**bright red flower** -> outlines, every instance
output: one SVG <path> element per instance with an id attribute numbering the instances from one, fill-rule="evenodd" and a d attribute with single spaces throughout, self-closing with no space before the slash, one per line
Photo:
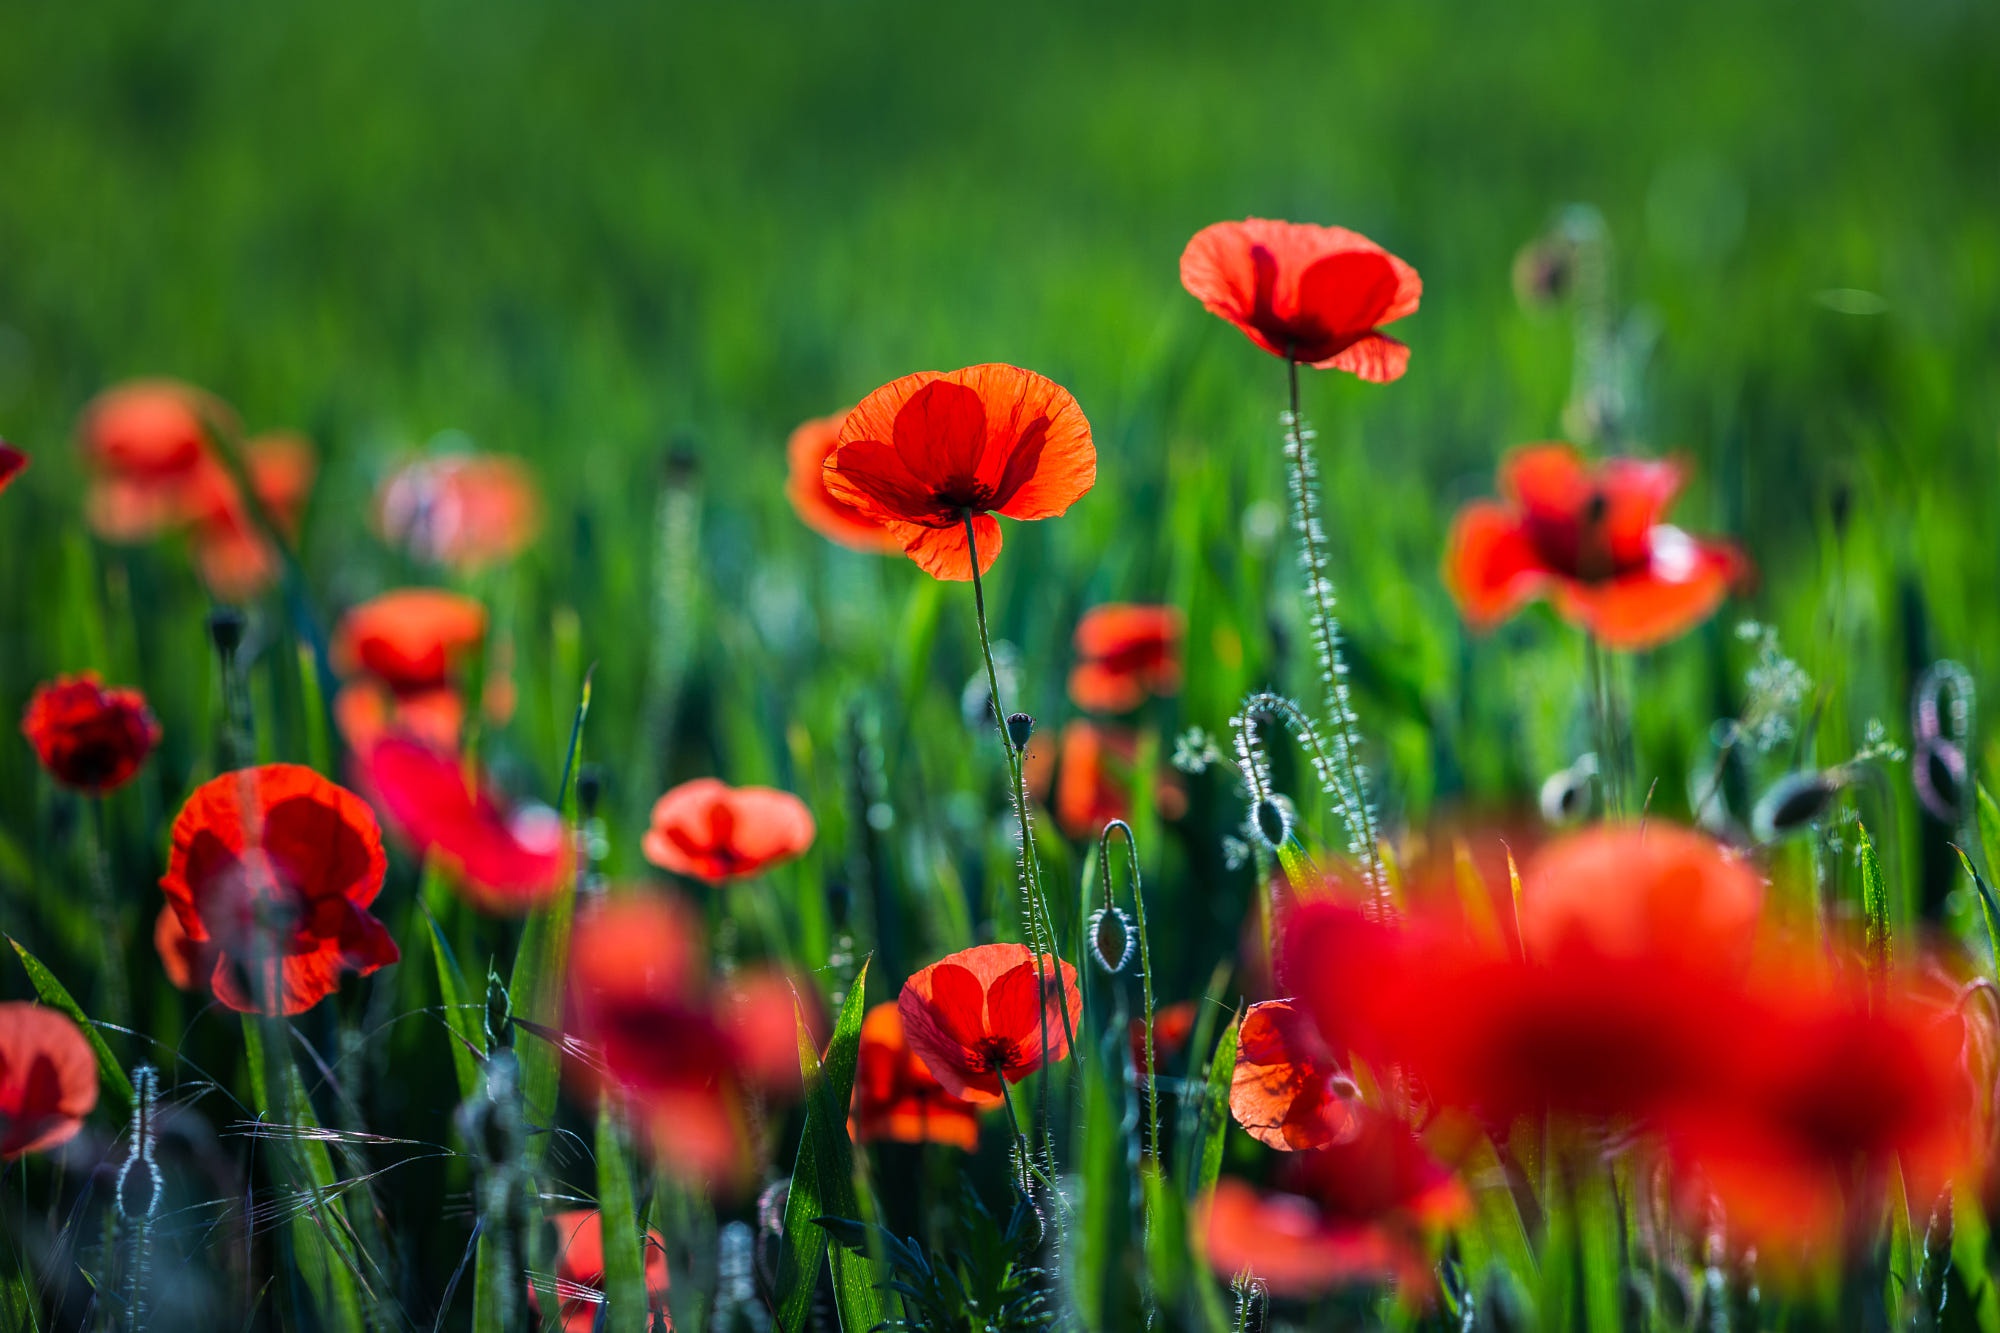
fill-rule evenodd
<path id="1" fill-rule="evenodd" d="M 1433 1157 L 1402 1123 L 1377 1111 L 1360 1114 L 1350 1139 L 1288 1159 L 1281 1191 L 1264 1194 L 1245 1182 L 1225 1177 L 1200 1205 L 1194 1228 L 1206 1260 L 1217 1274 L 1228 1278 L 1247 1270 L 1280 1297 L 1312 1297 L 1349 1284 L 1389 1282 L 1418 1287 L 1429 1281 L 1425 1233 L 1460 1220 L 1469 1210 L 1469 1196 L 1454 1175 Z"/>
<path id="2" fill-rule="evenodd" d="M 563 1333 L 595 1333 L 601 1308 L 606 1305 L 603 1218 L 598 1210 L 568 1210 L 550 1214 L 547 1220 L 555 1234 L 555 1288 Z M 642 1243 L 648 1304 L 647 1329 L 672 1327 L 668 1314 L 669 1275 L 665 1255 L 665 1239 L 656 1231 L 650 1231 Z M 539 1321 L 540 1313 L 539 1295 L 531 1281 L 528 1285 L 528 1305 Z"/>
<path id="3" fill-rule="evenodd" d="M 899 1006 L 908 1045 L 950 1094 L 971 1100 L 990 1100 L 1002 1094 L 1002 1079 L 1016 1083 L 1043 1066 L 1045 998 L 1047 1057 L 1051 1062 L 1065 1058 L 1069 1048 L 1063 1025 L 1063 997 L 1055 990 L 1060 977 L 1072 1023 L 1081 1015 L 1080 989 L 1074 966 L 1046 954 L 1038 957 L 1023 944 L 1004 943 L 977 946 L 951 955 L 909 977 L 900 993 Z"/>
<path id="4" fill-rule="evenodd" d="M 1242 1020 L 1230 1093 L 1231 1114 L 1253 1139 L 1282 1151 L 1304 1151 L 1340 1142 L 1355 1132 L 1359 1110 L 1352 1084 L 1342 1075 L 1311 1020 L 1286 999 L 1252 1004 Z"/>
<path id="5" fill-rule="evenodd" d="M 1060 763 L 1056 773 L 1053 807 L 1058 825 L 1071 837 L 1095 837 L 1109 820 L 1130 818 L 1132 807 L 1131 795 L 1138 749 L 1138 734 L 1127 728 L 1102 726 L 1077 718 L 1066 725 L 1062 731 Z M 1156 808 L 1168 819 L 1177 819 L 1186 811 L 1186 797 L 1177 773 L 1164 765 L 1154 775 Z M 1045 778 L 1039 771 L 1030 780 L 1031 791 Z"/>
<path id="6" fill-rule="evenodd" d="M 474 599 L 441 589 L 411 588 L 388 592 L 349 609 L 336 630 L 331 651 L 335 668 L 346 680 L 335 700 L 334 713 L 351 748 L 364 752 L 388 732 L 406 732 L 440 748 L 453 748 L 458 744 L 465 711 L 458 680 L 463 663 L 483 646 L 487 629 L 486 609 Z"/>
<path id="7" fill-rule="evenodd" d="M 1423 287 L 1413 267 L 1359 234 L 1338 228 L 1253 218 L 1209 225 L 1192 237 L 1181 258 L 1182 285 L 1211 311 L 1238 327 L 1253 343 L 1277 356 L 1321 368 L 1344 369 L 1372 382 L 1394 381 L 1405 372 L 1409 353 L 1406 345 L 1380 332 L 1380 327 L 1416 312 Z"/>
<path id="8" fill-rule="evenodd" d="M 96 1062 L 86 1038 L 76 1024 L 61 1012 L 25 1002 L 0 1003 L 0 1160 L 11 1161 L 27 1153 L 44 1151 L 72 1139 L 97 1100 L 99 1085 Z"/>
<path id="9" fill-rule="evenodd" d="M 796 1097 L 800 1090 L 794 998 L 781 978 L 749 971 L 716 988 L 705 973 L 703 944 L 684 908 L 651 896 L 626 896 L 607 900 L 577 917 L 572 939 L 570 966 L 570 1030 L 591 1058 L 570 1063 L 570 1074 L 591 1096 L 614 1096 L 648 1133 L 656 1156 L 681 1175 L 715 1183 L 743 1183 L 753 1173 L 745 1099 L 754 1094 Z"/>
<path id="10" fill-rule="evenodd" d="M 555 811 L 539 805 L 509 811 L 483 786 L 471 780 L 461 759 L 412 738 L 390 737 L 377 742 L 362 758 L 365 787 L 416 852 L 433 856 L 449 867 L 460 890 L 481 911 L 518 915 L 533 909 L 562 889 L 574 864 L 569 830 Z"/>
<path id="11" fill-rule="evenodd" d="M 197 941 L 188 935 L 172 905 L 163 906 L 155 921 L 154 944 L 167 978 L 175 988 L 185 991 L 205 991 L 220 951 L 213 940 Z"/>
<path id="12" fill-rule="evenodd" d="M 1644 825 L 1601 825 L 1554 841 L 1530 858 L 1521 869 L 1522 890 L 1517 914 L 1523 946 L 1531 960 L 1548 963 L 1577 952 L 1604 957 L 1670 957 L 1689 966 L 1741 971 L 1754 947 L 1764 896 L 1762 882 L 1751 868 L 1701 833 L 1653 821 Z"/>
<path id="13" fill-rule="evenodd" d="M 1503 501 L 1474 501 L 1459 512 L 1448 541 L 1444 576 L 1469 623 L 1489 629 L 1538 596 L 1550 596 L 1561 614 L 1613 648 L 1640 650 L 1675 637 L 1707 618 L 1748 573 L 1749 565 L 1732 544 L 1698 539 L 1662 521 L 1685 479 L 1679 463 L 1618 457 L 1590 467 L 1567 444 L 1539 444 L 1516 450 L 1500 466 Z"/>
<path id="14" fill-rule="evenodd" d="M 984 364 L 946 373 L 923 371 L 895 380 L 868 395 L 846 419 L 823 471 L 829 495 L 896 534 L 907 554 L 935 578 L 964 581 L 973 577 L 965 520 L 972 517 L 981 574 L 990 567 L 1002 544 L 995 513 L 1021 521 L 1059 516 L 1094 485 L 1097 459 L 1088 423 L 1071 393 L 1047 378 L 1006 364 Z"/>
<path id="15" fill-rule="evenodd" d="M 812 844 L 816 830 L 813 817 L 802 801 L 787 792 L 761 787 L 734 788 L 714 778 L 700 778 L 675 787 L 656 801 L 642 849 L 647 860 L 663 869 L 715 884 L 751 876 L 802 855 Z"/>
<path id="16" fill-rule="evenodd" d="M 0 491 L 4 491 L 29 465 L 30 459 L 25 452 L 0 439 Z"/>
<path id="17" fill-rule="evenodd" d="M 44 768 L 62 785 L 93 794 L 108 793 L 132 779 L 163 735 L 142 694 L 133 689 L 104 689 L 95 673 L 85 672 L 76 676 L 60 677 L 36 690 L 23 717 L 22 728 Z"/>
<path id="18" fill-rule="evenodd" d="M 873 552 L 901 551 L 905 543 L 897 531 L 832 495 L 826 486 L 825 463 L 837 445 L 845 414 L 812 419 L 798 426 L 787 443 L 788 469 L 787 495 L 800 519 L 826 538 L 854 549 Z"/>
<path id="19" fill-rule="evenodd" d="M 104 391 L 86 406 L 79 424 L 79 444 L 89 464 L 103 472 L 123 476 L 182 477 L 208 454 L 209 422 L 233 423 L 233 414 L 219 399 L 191 385 L 168 379 L 133 380 Z"/>
<path id="20" fill-rule="evenodd" d="M 1136 708 L 1149 697 L 1173 695 L 1181 684 L 1181 647 L 1185 619 L 1178 609 L 1164 606 L 1109 604 L 1092 608 L 1080 620 L 1073 638 L 1078 660 L 1068 679 L 1070 698 L 1080 709 L 1121 714 Z"/>
<path id="21" fill-rule="evenodd" d="M 1190 1041 L 1199 1009 L 1199 1001 L 1187 1000 L 1173 1003 L 1157 1009 L 1154 1016 L 1153 1044 L 1156 1062 L 1163 1063 L 1183 1051 Z M 1142 1079 L 1146 1072 L 1145 1029 L 1143 1019 L 1134 1018 L 1128 1025 L 1132 1051 L 1133 1066 Z"/>
<path id="22" fill-rule="evenodd" d="M 489 454 L 461 454 L 418 459 L 406 464 L 386 482 L 376 498 L 376 519 L 385 538 L 422 560 L 469 574 L 511 559 L 532 544 L 540 525 L 540 500 L 535 482 L 525 466 L 511 457 Z"/>
<path id="23" fill-rule="evenodd" d="M 900 1007 L 889 1001 L 869 1010 L 861 1030 L 849 1134 L 857 1142 L 885 1140 L 908 1143 L 941 1143 L 975 1152 L 979 1143 L 979 1110 L 998 1099 L 981 1095 L 966 1099 L 949 1094 L 907 1043 Z"/>
<path id="24" fill-rule="evenodd" d="M 190 940 L 213 943 L 219 951 L 210 979 L 216 998 L 239 1012 L 301 1013 L 337 989 L 343 968 L 367 974 L 397 960 L 400 952 L 384 926 L 365 910 L 379 893 L 387 867 L 376 820 L 361 798 L 299 765 L 271 764 L 224 774 L 195 789 L 173 824 L 169 866 L 160 884 Z"/>

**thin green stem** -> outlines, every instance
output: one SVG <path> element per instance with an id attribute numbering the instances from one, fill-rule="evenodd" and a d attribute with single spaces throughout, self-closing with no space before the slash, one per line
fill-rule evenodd
<path id="1" fill-rule="evenodd" d="M 1148 1146 L 1157 1163 L 1160 1151 L 1154 1022 L 1155 1018 L 1154 990 L 1139 860 L 1131 827 L 1123 819 L 1114 819 L 1105 825 L 1100 835 L 1099 856 L 1106 908 L 1114 907 L 1108 858 L 1110 838 L 1114 830 L 1122 831 L 1128 848 L 1128 866 L 1131 879 L 1139 947 L 1143 1011 L 1143 1034 L 1148 1114 Z"/>
<path id="2" fill-rule="evenodd" d="M 1596 743 L 1608 814 L 1619 819 L 1624 815 L 1625 789 L 1623 767 L 1612 704 L 1612 696 L 1604 650 L 1596 635 L 1585 631 L 1586 665 Z"/>

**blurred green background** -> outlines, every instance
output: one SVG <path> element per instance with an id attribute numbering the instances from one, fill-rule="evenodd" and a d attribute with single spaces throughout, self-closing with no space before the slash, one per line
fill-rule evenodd
<path id="1" fill-rule="evenodd" d="M 368 496 L 414 449 L 459 438 L 530 459 L 547 488 L 544 539 L 509 572 L 480 584 L 514 649 L 523 707 L 488 755 L 515 790 L 551 795 L 582 667 L 598 664 L 587 753 L 610 772 L 609 869 L 635 878 L 644 811 L 668 780 L 710 772 L 805 793 L 824 831 L 787 898 L 799 961 L 821 967 L 830 944 L 824 881 L 876 878 L 883 985 L 959 941 L 987 906 L 1012 928 L 996 754 L 961 718 L 960 690 L 979 670 L 968 588 L 934 585 L 906 562 L 839 551 L 797 522 L 782 494 L 786 433 L 909 370 L 1007 359 L 1068 385 L 1092 420 L 1101 457 L 1097 489 L 1062 520 L 1011 527 L 989 588 L 999 635 L 1020 648 L 1022 702 L 1055 733 L 1075 616 L 1101 600 L 1171 600 L 1191 616 L 1188 687 L 1145 719 L 1165 748 L 1189 724 L 1219 731 L 1247 689 L 1315 690 L 1302 646 L 1277 423 L 1285 373 L 1180 290 L 1176 259 L 1200 225 L 1251 214 L 1351 226 L 1412 261 L 1426 281 L 1408 376 L 1385 388 L 1309 373 L 1333 551 L 1367 745 L 1393 825 L 1524 807 L 1545 775 L 1588 747 L 1580 642 L 1542 610 L 1483 640 L 1466 635 L 1436 574 L 1446 524 L 1511 444 L 1561 435 L 1575 377 L 1573 307 L 1525 308 L 1513 286 L 1515 254 L 1580 203 L 1599 210 L 1611 248 L 1605 324 L 1624 351 L 1618 443 L 1695 461 L 1679 519 L 1742 541 L 1761 582 L 1700 633 L 1623 668 L 1640 760 L 1658 812 L 1683 818 L 1711 722 L 1742 706 L 1740 617 L 1767 620 L 1820 688 L 1801 764 L 1845 759 L 1874 717 L 1907 742 L 1909 682 L 1935 656 L 1960 658 L 1982 684 L 1999 668 L 2000 276 L 2000 9 L 1972 2 L 1575 4 L 920 6 L 859 0 L 714 5 L 353 2 L 325 7 L 112 1 L 81 9 L 14 0 L 0 10 L 0 425 L 36 462 L 0 505 L 0 706 L 18 712 L 37 680 L 92 664 L 152 695 L 169 733 L 158 761 L 111 809 L 138 995 L 157 989 L 144 943 L 167 818 L 212 761 L 217 692 L 201 620 L 207 604 L 180 551 L 103 548 L 84 533 L 71 425 L 92 393 L 129 375 L 176 374 L 230 399 L 252 429 L 302 428 L 324 453 L 302 547 L 311 614 L 260 616 L 271 715 L 286 715 L 287 637 L 419 572 L 369 535 Z M 1252 884 L 1220 851 L 1243 811 L 1220 774 L 1206 775 L 1172 837 L 1147 831 L 1170 999 L 1194 993 L 1240 922 Z M 18 743 L 0 746 L 0 903 L 61 971 L 87 971 L 92 925 L 63 900 L 82 872 L 74 815 Z M 1860 795 L 1913 904 L 1942 901 L 1946 854 L 1899 780 Z M 871 843 L 856 816 L 872 802 L 891 812 Z M 298 731 L 276 728 L 266 748 L 296 759 Z M 400 993 L 415 1006 L 429 981 L 406 964 Z"/>

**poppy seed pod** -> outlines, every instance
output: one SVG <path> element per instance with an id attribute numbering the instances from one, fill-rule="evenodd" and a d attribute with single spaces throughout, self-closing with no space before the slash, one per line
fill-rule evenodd
<path id="1" fill-rule="evenodd" d="M 1088 938 L 1093 959 L 1108 973 L 1117 974 L 1129 963 L 1135 949 L 1135 933 L 1128 915 L 1115 906 L 1106 906 L 1093 913 L 1088 921 Z"/>
<path id="2" fill-rule="evenodd" d="M 1027 712 L 1016 712 L 1007 716 L 1006 723 L 1007 731 L 1014 748 L 1017 752 L 1025 749 L 1034 729 L 1035 719 Z"/>
<path id="3" fill-rule="evenodd" d="M 1598 773 L 1595 755 L 1585 754 L 1572 765 L 1552 773 L 1544 782 L 1540 790 L 1539 803 L 1544 820 L 1552 825 L 1565 826 L 1578 822 L 1588 814 L 1592 803 L 1592 783 Z"/>
<path id="4" fill-rule="evenodd" d="M 1253 813 L 1253 826 L 1260 837 L 1268 846 L 1274 849 L 1283 844 L 1290 834 L 1291 824 L 1289 813 L 1276 798 L 1266 797 L 1256 803 Z"/>
<path id="5" fill-rule="evenodd" d="M 1836 770 L 1794 772 L 1778 779 L 1761 796 L 1752 811 L 1751 831 L 1760 843 L 1784 838 L 1809 826 L 1824 814 L 1845 783 L 1843 776 Z"/>
<path id="6" fill-rule="evenodd" d="M 217 607 L 207 617 L 207 628 L 211 641 L 219 654 L 226 659 L 232 658 L 240 646 L 245 632 L 246 618 L 242 612 L 230 607 Z"/>

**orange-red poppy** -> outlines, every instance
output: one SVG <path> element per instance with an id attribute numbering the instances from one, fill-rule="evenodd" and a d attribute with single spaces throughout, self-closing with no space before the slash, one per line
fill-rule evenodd
<path id="1" fill-rule="evenodd" d="M 1674 955 L 1689 965 L 1739 969 L 1749 962 L 1764 900 L 1762 880 L 1750 866 L 1701 833 L 1656 821 L 1641 825 L 1602 825 L 1552 841 L 1522 865 L 1518 918 L 1523 946 L 1531 960 L 1548 962 L 1579 951 L 1606 957 Z"/>
<path id="2" fill-rule="evenodd" d="M 163 906 L 156 919 L 153 936 L 155 948 L 169 982 L 176 988 L 185 991 L 206 991 L 219 953 L 215 940 L 198 941 L 188 935 L 175 909 L 169 904 Z"/>
<path id="3" fill-rule="evenodd" d="M 1161 605 L 1109 604 L 1091 608 L 1078 623 L 1073 640 L 1078 660 L 1068 679 L 1070 698 L 1080 709 L 1119 714 L 1136 708 L 1149 697 L 1174 695 L 1181 685 L 1181 647 L 1185 619 L 1178 609 Z"/>
<path id="4" fill-rule="evenodd" d="M 1643 649 L 1675 637 L 1706 619 L 1750 570 L 1746 559 L 1729 543 L 1699 539 L 1662 520 L 1685 480 L 1682 466 L 1672 461 L 1615 458 L 1590 466 L 1568 444 L 1554 443 L 1526 446 L 1510 454 L 1500 467 L 1501 501 L 1475 501 L 1461 510 L 1453 525 L 1445 558 L 1445 577 L 1467 620 L 1477 628 L 1491 628 L 1535 598 L 1548 595 L 1563 616 L 1615 649 Z"/>
<path id="5" fill-rule="evenodd" d="M 561 1210 L 546 1218 L 554 1233 L 554 1287 L 563 1333 L 593 1333 L 599 1326 L 600 1313 L 606 1305 L 603 1218 L 598 1210 Z M 665 1253 L 665 1239 L 656 1231 L 648 1231 L 642 1244 L 644 1255 L 643 1267 L 648 1302 L 647 1329 L 672 1327 L 668 1312 L 669 1275 Z M 540 1297 L 530 1281 L 527 1294 L 530 1310 L 540 1319 Z"/>
<path id="6" fill-rule="evenodd" d="M 11 1161 L 25 1154 L 56 1147 L 73 1137 L 97 1100 L 99 1088 L 97 1066 L 89 1044 L 77 1024 L 61 1012 L 25 1002 L 0 1003 L 0 1160 Z"/>
<path id="7" fill-rule="evenodd" d="M 896 530 L 830 494 L 826 486 L 825 463 L 836 447 L 846 413 L 807 420 L 793 432 L 787 444 L 788 470 L 787 495 L 801 520 L 828 539 L 857 550 L 876 552 L 902 551 L 905 542 Z"/>
<path id="8" fill-rule="evenodd" d="M 849 1133 L 856 1142 L 887 1140 L 908 1143 L 940 1143 L 976 1152 L 979 1142 L 979 1110 L 998 1099 L 979 1094 L 968 1100 L 949 1093 L 907 1043 L 900 1007 L 897 1002 L 885 1002 L 869 1010 L 861 1029 Z"/>
<path id="9" fill-rule="evenodd" d="M 906 981 L 898 1001 L 907 1043 L 948 1093 L 963 1098 L 988 1101 L 1002 1094 L 1002 1081 L 1018 1082 L 1044 1065 L 1044 1036 L 1049 1061 L 1065 1059 L 1069 1049 L 1062 1018 L 1064 993 L 1072 1023 L 1081 1013 L 1080 989 L 1074 966 L 1048 955 L 1036 955 L 1022 944 L 1002 943 L 968 948 L 920 970 Z"/>
<path id="10" fill-rule="evenodd" d="M 458 679 L 462 666 L 485 642 L 488 616 L 477 600 L 438 588 L 410 588 L 385 593 L 351 608 L 340 622 L 331 645 L 334 668 L 346 679 L 334 703 L 335 716 L 351 748 L 364 752 L 384 733 L 402 731 L 445 749 L 457 746 L 465 712 Z"/>
<path id="11" fill-rule="evenodd" d="M 94 794 L 109 792 L 132 779 L 163 735 L 142 694 L 133 689 L 103 687 L 96 673 L 86 672 L 59 678 L 40 687 L 31 698 L 21 726 L 44 768 L 62 785 Z"/>
<path id="12" fill-rule="evenodd" d="M 1094 485 L 1097 459 L 1088 423 L 1070 392 L 1039 374 L 1002 364 L 983 364 L 947 373 L 925 371 L 902 377 L 870 393 L 845 420 L 823 471 L 829 495 L 894 532 L 906 553 L 935 578 L 963 581 L 973 576 L 965 521 L 970 514 L 982 573 L 990 567 L 1002 544 L 995 513 L 1021 521 L 1059 516 Z"/>
<path id="13" fill-rule="evenodd" d="M 1428 1281 L 1427 1233 L 1461 1219 L 1469 1210 L 1469 1196 L 1461 1183 L 1402 1123 L 1377 1111 L 1360 1114 L 1351 1138 L 1290 1158 L 1277 1191 L 1263 1192 L 1236 1178 L 1223 1178 L 1200 1205 L 1194 1233 L 1209 1265 L 1224 1278 L 1248 1271 L 1279 1297 L 1313 1297 L 1346 1285 L 1389 1282 L 1420 1288 Z"/>
<path id="14" fill-rule="evenodd" d="M 742 1183 L 751 1177 L 753 1164 L 746 1100 L 753 1095 L 796 1097 L 800 1091 L 796 1011 L 790 989 L 780 978 L 754 972 L 741 973 L 717 987 L 705 973 L 703 941 L 685 909 L 658 897 L 631 895 L 606 900 L 577 917 L 571 945 L 569 1028 L 585 1057 L 569 1062 L 570 1077 L 589 1095 L 614 1097 L 646 1132 L 656 1156 L 677 1173 L 712 1183 Z"/>
<path id="15" fill-rule="evenodd" d="M 1339 1142 L 1354 1132 L 1359 1108 L 1349 1084 L 1310 1019 L 1286 999 L 1252 1004 L 1242 1018 L 1229 1102 L 1233 1117 L 1256 1140 L 1281 1151 L 1304 1151 Z"/>
<path id="16" fill-rule="evenodd" d="M 714 778 L 700 778 L 679 785 L 658 798 L 642 848 L 647 861 L 664 869 L 714 884 L 752 876 L 802 855 L 812 844 L 816 831 L 813 817 L 802 801 L 789 793 L 765 787 L 732 787 Z"/>
<path id="17" fill-rule="evenodd" d="M 1254 344 L 1277 356 L 1316 367 L 1346 370 L 1375 383 L 1395 380 L 1405 372 L 1409 353 L 1406 345 L 1382 333 L 1379 328 L 1417 311 L 1423 284 L 1414 268 L 1362 235 L 1340 228 L 1254 218 L 1208 225 L 1191 239 L 1181 258 L 1182 285 L 1211 311 L 1238 327 Z"/>
<path id="18" fill-rule="evenodd" d="M 4 491 L 29 465 L 30 459 L 26 452 L 0 439 L 0 491 Z"/>
<path id="19" fill-rule="evenodd" d="M 1139 745 L 1137 733 L 1127 728 L 1103 726 L 1077 718 L 1066 725 L 1061 735 L 1060 762 L 1056 769 L 1053 805 L 1058 825 L 1071 837 L 1095 837 L 1109 820 L 1129 818 L 1132 808 L 1131 794 Z M 1178 819 L 1186 811 L 1186 796 L 1177 772 L 1162 764 L 1153 777 L 1155 807 L 1168 819 Z M 1045 780 L 1045 759 L 1030 777 L 1031 790 Z"/>
<path id="20" fill-rule="evenodd" d="M 1153 1043 L 1156 1062 L 1163 1064 L 1184 1050 L 1191 1039 L 1199 1008 L 1199 1001 L 1187 1000 L 1172 1003 L 1158 1009 L 1154 1014 Z M 1143 1079 L 1147 1070 L 1145 1044 L 1145 1027 L 1143 1019 L 1134 1018 L 1128 1025 L 1132 1051 L 1133 1067 Z"/>
<path id="21" fill-rule="evenodd" d="M 453 882 L 475 906 L 486 912 L 517 915 L 531 910 L 562 889 L 574 864 L 572 838 L 558 813 L 541 805 L 509 811 L 481 784 L 469 778 L 464 762 L 453 754 L 413 739 L 392 736 L 375 743 L 362 758 L 363 785 L 415 851 L 438 858 L 453 872 Z"/>
<path id="22" fill-rule="evenodd" d="M 217 998 L 237 1011 L 297 1014 L 336 990 L 343 969 L 367 974 L 397 960 L 400 952 L 384 926 L 365 910 L 378 894 L 387 868 L 377 822 L 362 799 L 301 765 L 271 764 L 224 774 L 195 789 L 173 824 L 169 866 L 160 884 L 190 940 L 213 943 L 219 952 L 209 981 Z"/>
<path id="23" fill-rule="evenodd" d="M 382 487 L 376 499 L 376 518 L 383 537 L 421 560 L 470 574 L 513 558 L 533 542 L 540 525 L 540 498 L 532 475 L 520 461 L 502 455 L 471 453 L 417 459 L 401 467 Z"/>

